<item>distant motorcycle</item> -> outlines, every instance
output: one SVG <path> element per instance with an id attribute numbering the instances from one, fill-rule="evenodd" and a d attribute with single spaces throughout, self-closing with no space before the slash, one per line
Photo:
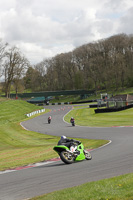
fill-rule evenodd
<path id="1" fill-rule="evenodd" d="M 84 147 L 82 143 L 81 143 L 77 145 L 77 147 L 76 151 L 72 152 L 70 150 L 67 146 L 63 145 L 57 145 L 52 149 L 57 152 L 61 159 L 65 164 L 70 164 L 74 162 L 81 161 L 86 159 L 87 160 L 91 160 L 92 158 L 91 153 L 85 150 L 84 151 Z"/>
<path id="2" fill-rule="evenodd" d="M 72 126 L 75 126 L 75 121 L 73 121 L 71 122 Z"/>
<path id="3" fill-rule="evenodd" d="M 70 119 L 70 121 L 73 127 L 74 125 L 75 127 L 75 121 L 73 117 Z"/>
<path id="4" fill-rule="evenodd" d="M 51 122 L 51 117 L 52 116 L 48 117 L 48 124 L 52 123 Z"/>

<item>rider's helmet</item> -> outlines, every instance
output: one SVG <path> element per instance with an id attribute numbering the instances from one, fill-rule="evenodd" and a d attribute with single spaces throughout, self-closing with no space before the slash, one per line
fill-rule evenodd
<path id="1" fill-rule="evenodd" d="M 61 138 L 61 140 L 66 139 L 66 136 L 62 135 Z"/>
<path id="2" fill-rule="evenodd" d="M 71 119 L 74 119 L 72 116 Z"/>

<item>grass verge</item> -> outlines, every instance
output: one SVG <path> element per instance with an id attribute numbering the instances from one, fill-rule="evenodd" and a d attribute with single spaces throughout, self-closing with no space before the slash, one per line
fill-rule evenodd
<path id="1" fill-rule="evenodd" d="M 85 108 L 81 109 L 81 108 L 82 107 L 74 106 L 72 111 L 67 114 L 64 119 L 68 122 L 69 122 L 72 115 L 75 119 L 75 123 L 82 126 L 99 127 L 104 127 L 121 126 L 133 126 L 133 108 L 128 109 L 123 111 L 116 112 L 104 113 L 99 113 L 95 114 L 95 108 Z"/>
<path id="2" fill-rule="evenodd" d="M 125 175 L 116 177 L 108 179 L 101 180 L 96 182 L 92 182 L 88 183 L 78 186 L 54 192 L 44 195 L 30 199 L 31 200 L 63 200 L 88 200 L 133 200 L 133 174 L 127 174 Z"/>

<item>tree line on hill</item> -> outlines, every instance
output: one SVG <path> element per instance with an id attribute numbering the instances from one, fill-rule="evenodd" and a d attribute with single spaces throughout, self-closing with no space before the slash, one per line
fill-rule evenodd
<path id="1" fill-rule="evenodd" d="M 8 62 L 5 58 L 5 62 L 3 66 L 5 79 L 3 87 L 6 94 L 11 90 L 6 88 L 11 88 L 11 84 L 17 86 L 16 92 L 23 89 L 29 89 L 33 92 L 42 91 L 69 90 L 82 89 L 90 90 L 88 89 L 95 89 L 95 91 L 103 89 L 107 91 L 116 91 L 125 87 L 133 87 L 133 35 L 120 34 L 104 39 L 100 40 L 91 43 L 85 44 L 77 48 L 72 51 L 67 53 L 63 53 L 59 54 L 54 57 L 47 59 L 45 59 L 39 63 L 33 66 L 30 65 L 27 59 L 23 57 L 20 53 L 16 52 L 16 48 L 10 50 L 6 55 L 8 58 Z M 16 67 L 13 75 L 12 66 Z M 0 55 L 0 60 L 4 60 L 1 57 Z M 10 78 L 11 73 L 12 77 Z M 13 56 L 11 60 L 11 56 Z"/>

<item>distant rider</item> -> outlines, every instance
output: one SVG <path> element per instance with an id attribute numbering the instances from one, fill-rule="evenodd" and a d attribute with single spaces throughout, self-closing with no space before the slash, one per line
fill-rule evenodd
<path id="1" fill-rule="evenodd" d="M 52 118 L 50 115 L 48 118 L 48 123 L 50 123 Z"/>
<path id="2" fill-rule="evenodd" d="M 75 125 L 75 120 L 72 116 L 70 120 L 71 124 L 74 123 Z"/>
<path id="3" fill-rule="evenodd" d="M 71 123 L 75 121 L 75 120 L 72 116 L 70 120 Z"/>
<path id="4" fill-rule="evenodd" d="M 74 152 L 77 148 L 77 145 L 75 145 L 75 143 L 78 144 L 78 145 L 82 143 L 81 142 L 73 139 L 68 139 L 66 136 L 62 135 L 58 143 L 58 145 L 63 145 L 67 146 L 70 150 L 70 151 Z"/>
<path id="5" fill-rule="evenodd" d="M 72 116 L 70 120 L 70 121 L 73 126 L 75 126 L 75 120 Z"/>

